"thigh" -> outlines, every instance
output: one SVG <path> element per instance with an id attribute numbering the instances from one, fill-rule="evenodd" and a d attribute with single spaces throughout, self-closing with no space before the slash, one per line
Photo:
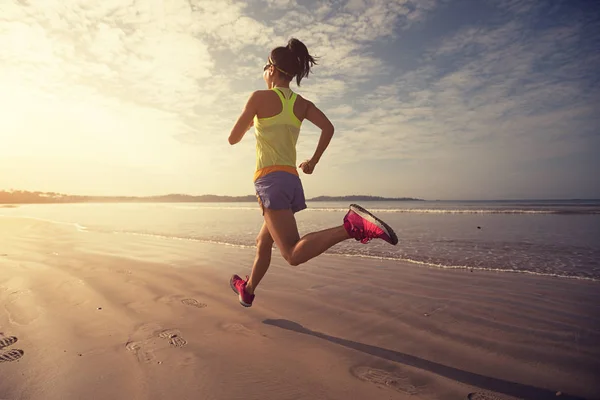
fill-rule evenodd
<path id="1" fill-rule="evenodd" d="M 264 209 L 264 217 L 265 223 L 270 234 L 274 241 L 282 252 L 285 253 L 290 252 L 300 239 L 294 214 L 291 209 L 281 210 L 276 210 Z"/>

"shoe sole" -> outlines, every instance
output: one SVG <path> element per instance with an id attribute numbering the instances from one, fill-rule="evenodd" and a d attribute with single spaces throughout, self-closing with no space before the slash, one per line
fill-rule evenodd
<path id="1" fill-rule="evenodd" d="M 391 240 L 390 244 L 395 245 L 398 243 L 398 239 L 393 229 L 387 224 L 362 207 L 356 204 L 350 204 L 350 210 L 351 210 L 363 218 L 379 227 L 381 229 L 389 236 Z"/>
<path id="2" fill-rule="evenodd" d="M 241 305 L 248 308 L 249 307 L 251 307 L 251 304 L 248 304 L 244 302 L 241 298 L 241 296 L 238 291 L 235 287 L 232 282 L 232 280 L 230 280 L 230 286 L 233 291 L 238 295 L 238 299 Z"/>

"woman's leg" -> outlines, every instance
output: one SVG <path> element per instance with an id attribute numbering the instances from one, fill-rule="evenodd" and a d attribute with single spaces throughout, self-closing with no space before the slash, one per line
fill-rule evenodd
<path id="1" fill-rule="evenodd" d="M 356 204 L 352 204 L 349 211 L 344 218 L 344 225 L 307 234 L 300 239 L 293 209 L 276 210 L 264 208 L 264 215 L 265 221 L 257 239 L 257 253 L 252 272 L 252 278 L 245 281 L 237 275 L 233 275 L 230 280 L 230 286 L 238 296 L 241 304 L 246 307 L 250 307 L 254 299 L 254 290 L 268 269 L 270 262 L 273 242 L 277 244 L 284 259 L 291 265 L 299 265 L 319 255 L 336 244 L 350 238 L 354 238 L 362 243 L 366 243 L 372 239 L 378 238 L 394 245 L 398 243 L 398 238 L 391 228 L 387 224 Z"/>
<path id="2" fill-rule="evenodd" d="M 263 223 L 262 227 L 256 239 L 257 249 L 252 271 L 248 282 L 246 286 L 246 290 L 249 294 L 253 294 L 255 289 L 258 285 L 268 270 L 271 260 L 272 248 L 274 241 L 270 234 L 266 223 Z"/>
<path id="3" fill-rule="evenodd" d="M 350 236 L 343 225 L 316 232 L 310 233 L 300 239 L 296 222 L 292 209 L 282 210 L 272 210 L 264 208 L 264 219 L 270 235 L 279 248 L 284 259 L 291 265 L 295 266 L 303 263 L 321 254 L 336 244 L 350 238 Z"/>

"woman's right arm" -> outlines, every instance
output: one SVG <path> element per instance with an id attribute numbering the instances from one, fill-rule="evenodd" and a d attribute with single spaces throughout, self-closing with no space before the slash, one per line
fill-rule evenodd
<path id="1" fill-rule="evenodd" d="M 306 114 L 306 119 L 313 123 L 316 126 L 321 129 L 321 133 L 317 148 L 311 159 L 308 161 L 311 167 L 307 173 L 311 173 L 313 168 L 319 161 L 324 152 L 328 146 L 334 133 L 334 126 L 323 112 L 315 105 L 312 102 L 308 101 L 308 106 Z"/>

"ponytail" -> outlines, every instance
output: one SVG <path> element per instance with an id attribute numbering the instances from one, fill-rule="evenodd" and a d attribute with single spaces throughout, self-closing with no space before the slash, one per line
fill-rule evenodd
<path id="1" fill-rule="evenodd" d="M 274 64 L 278 71 L 282 73 L 284 77 L 291 81 L 295 76 L 299 87 L 302 79 L 308 76 L 311 71 L 312 66 L 317 64 L 315 57 L 309 54 L 307 47 L 299 40 L 295 38 L 291 38 L 288 42 L 286 47 L 277 47 L 271 51 L 270 60 Z"/>
<path id="2" fill-rule="evenodd" d="M 307 47 L 299 40 L 295 38 L 291 38 L 288 42 L 287 47 L 292 55 L 297 61 L 296 77 L 296 81 L 299 87 L 300 86 L 300 82 L 304 77 L 308 77 L 312 66 L 316 64 L 315 58 L 309 54 Z"/>

